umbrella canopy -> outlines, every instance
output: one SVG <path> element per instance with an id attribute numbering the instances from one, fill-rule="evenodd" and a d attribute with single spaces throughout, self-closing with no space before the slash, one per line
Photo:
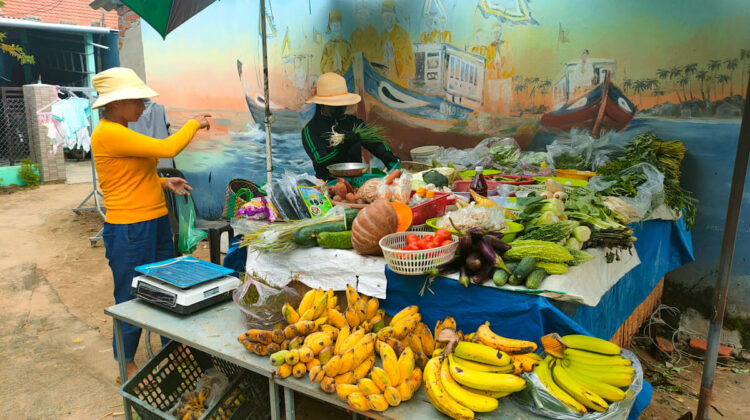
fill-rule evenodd
<path id="1" fill-rule="evenodd" d="M 120 0 L 120 2 L 126 5 L 148 23 L 160 34 L 164 37 L 183 23 L 217 0 L 162 0 L 158 1 L 148 0 Z"/>

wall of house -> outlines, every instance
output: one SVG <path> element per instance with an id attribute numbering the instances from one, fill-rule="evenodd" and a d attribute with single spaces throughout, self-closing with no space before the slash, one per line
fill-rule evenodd
<path id="1" fill-rule="evenodd" d="M 679 0 L 655 2 L 646 0 L 514 1 L 492 0 L 355 1 L 265 0 L 269 11 L 270 104 L 278 120 L 273 129 L 275 173 L 313 169 L 302 149 L 299 132 L 314 110 L 305 102 L 318 75 L 328 70 L 342 73 L 365 98 L 356 111 L 368 121 L 376 121 L 387 128 L 392 149 L 406 159 L 411 148 L 429 143 L 465 148 L 488 136 L 513 136 L 522 146 L 541 149 L 558 134 L 551 113 L 583 98 L 608 75 L 622 96 L 617 105 L 628 115 L 621 132 L 601 136 L 611 144 L 621 144 L 648 130 L 666 139 L 682 139 L 690 150 L 684 165 L 684 185 L 695 192 L 701 203 L 694 236 L 696 262 L 671 274 L 672 291 L 692 296 L 710 296 L 703 288 L 713 288 L 742 107 L 750 66 L 750 3 L 743 0 Z M 201 135 L 175 160 L 197 190 L 195 196 L 204 215 L 219 215 L 227 181 L 235 176 L 260 181 L 264 179 L 263 130 L 255 123 L 262 120 L 263 97 L 259 66 L 261 62 L 258 4 L 228 0 L 215 3 L 164 39 L 143 24 L 143 38 L 149 84 L 159 91 L 176 127 L 197 112 L 210 110 L 216 119 L 216 129 Z M 750 240 L 750 197 L 746 193 L 730 300 L 730 311 L 739 316 L 750 314 Z"/>

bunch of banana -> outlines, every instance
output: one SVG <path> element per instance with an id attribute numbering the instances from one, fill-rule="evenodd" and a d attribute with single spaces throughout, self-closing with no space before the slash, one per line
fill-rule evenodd
<path id="1" fill-rule="evenodd" d="M 338 328 L 343 328 L 347 326 L 352 329 L 360 327 L 367 333 L 373 331 L 377 331 L 384 326 L 384 311 L 379 309 L 379 303 L 378 299 L 360 295 L 352 286 L 347 285 L 346 295 L 347 301 L 347 308 L 342 312 L 336 307 L 329 308 L 327 315 L 329 324 Z"/>
<path id="2" fill-rule="evenodd" d="M 541 339 L 546 352 L 550 354 L 535 367 L 534 371 L 549 392 L 573 411 L 581 414 L 591 410 L 602 412 L 608 409 L 608 403 L 620 401 L 625 398 L 627 388 L 632 382 L 635 372 L 631 365 L 631 361 L 621 356 L 621 348 L 613 343 L 598 338 L 581 335 L 570 335 L 561 337 L 556 334 L 551 334 Z"/>
<path id="3" fill-rule="evenodd" d="M 298 378 L 302 377 L 308 372 L 312 373 L 317 366 L 320 371 L 321 359 L 326 360 L 331 356 L 334 340 L 334 333 L 330 331 L 320 331 L 308 335 L 302 342 L 301 346 L 278 351 L 270 355 L 270 361 L 271 365 L 277 367 L 275 375 L 284 378 L 293 375 Z"/>
<path id="4" fill-rule="evenodd" d="M 445 348 L 445 343 L 438 343 L 437 339 L 440 335 L 441 331 L 446 328 L 451 329 L 458 332 L 455 319 L 451 316 L 446 316 L 442 322 L 438 320 L 435 327 L 434 332 L 435 341 L 436 341 L 435 348 Z"/>
<path id="5" fill-rule="evenodd" d="M 364 328 L 360 327 L 352 331 L 345 325 L 340 331 L 327 360 L 321 359 L 320 370 L 316 369 L 310 372 L 310 379 L 314 382 L 319 382 L 322 390 L 329 393 L 335 392 L 338 384 L 354 384 L 358 380 L 366 377 L 375 363 L 375 349 L 376 337 L 375 333 L 366 333 Z"/>
<path id="6" fill-rule="evenodd" d="M 282 308 L 282 313 L 288 324 L 294 324 L 300 321 L 314 321 L 327 316 L 327 309 L 337 308 L 337 299 L 332 288 L 325 292 L 322 288 L 309 290 L 303 297 L 296 311 L 290 304 L 286 303 Z"/>
<path id="7" fill-rule="evenodd" d="M 378 349 L 384 368 L 373 367 L 369 377 L 360 378 L 354 383 L 349 384 L 343 383 L 336 383 L 335 388 L 337 395 L 348 402 L 351 407 L 360 411 L 384 411 L 391 406 L 398 406 L 401 402 L 409 400 L 420 386 L 422 379 L 422 371 L 415 364 L 414 354 L 408 347 L 402 352 L 401 356 L 397 358 L 393 349 L 382 341 L 378 341 Z"/>
<path id="8" fill-rule="evenodd" d="M 198 392 L 193 391 L 183 394 L 178 406 L 173 413 L 175 418 L 182 420 L 196 420 L 202 417 L 207 408 L 205 404 L 210 392 L 210 388 L 205 388 Z"/>
<path id="9" fill-rule="evenodd" d="M 334 335 L 338 332 L 335 328 L 325 325 L 326 318 L 322 317 L 315 321 L 299 321 L 284 328 L 277 328 L 271 331 L 256 329 L 252 329 L 238 336 L 238 341 L 249 351 L 256 354 L 265 356 L 283 350 L 298 348 L 304 337 L 320 329 Z"/>

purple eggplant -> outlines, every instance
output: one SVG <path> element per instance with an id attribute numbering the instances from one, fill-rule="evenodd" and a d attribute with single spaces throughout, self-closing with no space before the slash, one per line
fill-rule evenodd
<path id="1" fill-rule="evenodd" d="M 471 237 L 473 242 L 476 242 L 480 240 L 484 234 L 484 230 L 482 228 L 478 227 L 473 227 L 468 230 L 468 233 Z"/>
<path id="2" fill-rule="evenodd" d="M 466 258 L 465 261 L 465 265 L 468 271 L 472 272 L 476 272 L 480 270 L 482 266 L 482 260 L 479 254 L 475 252 L 471 252 Z"/>
<path id="3" fill-rule="evenodd" d="M 490 272 L 493 268 L 493 264 L 489 263 L 485 263 L 478 272 L 471 276 L 471 281 L 476 284 L 482 284 L 489 279 Z"/>
<path id="4" fill-rule="evenodd" d="M 465 255 L 469 253 L 471 250 L 473 245 L 471 236 L 466 235 L 464 236 L 460 236 L 458 240 L 458 249 L 457 253 L 461 255 Z"/>
<path id="5" fill-rule="evenodd" d="M 483 240 L 487 240 L 493 248 L 497 253 L 502 254 L 509 250 L 511 247 L 510 245 L 504 242 L 496 236 L 491 234 L 483 235 Z"/>
<path id="6" fill-rule="evenodd" d="M 497 238 L 498 239 L 503 239 L 505 233 L 497 231 L 492 231 L 494 232 L 488 232 L 487 235 L 490 235 Z"/>
<path id="7" fill-rule="evenodd" d="M 487 238 L 483 237 L 479 244 L 479 248 L 484 259 L 495 267 L 502 269 L 509 273 L 510 272 L 505 265 L 500 255 L 498 255 Z"/>
<path id="8" fill-rule="evenodd" d="M 447 274 L 458 271 L 460 267 L 464 265 L 464 259 L 457 255 L 450 260 L 446 262 L 440 264 L 435 267 L 425 271 L 425 275 L 435 277 Z"/>

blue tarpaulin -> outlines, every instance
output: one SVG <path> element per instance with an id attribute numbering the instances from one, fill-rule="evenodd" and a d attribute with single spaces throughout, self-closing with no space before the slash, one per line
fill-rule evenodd
<path id="1" fill-rule="evenodd" d="M 544 297 L 518 293 L 486 287 L 463 287 L 457 281 L 440 277 L 435 279 L 430 288 L 434 294 L 426 290 L 423 296 L 418 295 L 425 281 L 424 276 L 406 276 L 395 274 L 386 266 L 387 288 L 387 299 L 380 304 L 390 315 L 406 306 L 414 304 L 419 305 L 423 321 L 432 328 L 438 320 L 450 315 L 456 319 L 458 328 L 464 331 L 473 331 L 482 323 L 490 321 L 492 329 L 500 335 L 538 342 L 539 338 L 547 333 L 556 332 L 562 334 L 586 334 L 609 340 L 617 329 L 652 291 L 656 285 L 667 272 L 694 260 L 690 233 L 685 230 L 684 220 L 672 221 L 653 220 L 632 225 L 637 240 L 635 246 L 642 263 L 629 272 L 604 295 L 599 304 L 595 307 L 553 301 Z M 634 405 L 630 418 L 637 418 L 649 403 L 653 389 L 645 382 L 644 387 Z"/>

